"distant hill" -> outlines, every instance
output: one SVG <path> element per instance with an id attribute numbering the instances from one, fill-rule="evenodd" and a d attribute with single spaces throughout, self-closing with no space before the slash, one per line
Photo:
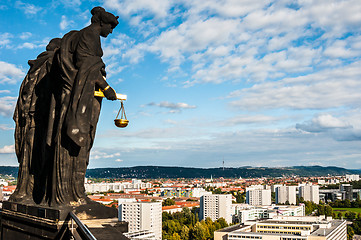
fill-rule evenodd
<path id="1" fill-rule="evenodd" d="M 351 170 L 339 167 L 305 166 L 286 167 L 278 168 L 255 167 L 225 168 L 201 168 L 152 166 L 139 166 L 135 167 L 115 168 L 102 168 L 88 169 L 86 175 L 88 177 L 101 178 L 136 178 L 143 179 L 172 178 L 210 178 L 211 176 L 214 178 L 222 177 L 227 178 L 240 178 L 238 177 L 247 178 L 266 177 L 299 176 L 325 176 L 329 175 L 333 176 L 337 175 L 354 174 L 360 174 L 361 170 Z M 0 174 L 5 174 L 17 177 L 18 167 L 0 166 Z"/>
<path id="2" fill-rule="evenodd" d="M 289 167 L 279 168 L 253 167 L 227 168 L 197 168 L 175 167 L 153 166 L 140 166 L 136 167 L 116 168 L 105 168 L 87 169 L 87 177 L 106 178 L 154 178 L 203 178 L 209 178 L 212 176 L 214 178 L 222 177 L 229 178 L 238 178 L 271 177 L 294 176 L 294 175 L 301 176 L 323 176 L 332 175 L 359 174 L 361 170 L 352 170 L 336 167 L 306 166 Z"/>
<path id="3" fill-rule="evenodd" d="M 6 166 L 0 166 L 0 174 L 3 175 L 7 175 L 15 177 L 17 177 L 18 173 L 18 167 Z"/>

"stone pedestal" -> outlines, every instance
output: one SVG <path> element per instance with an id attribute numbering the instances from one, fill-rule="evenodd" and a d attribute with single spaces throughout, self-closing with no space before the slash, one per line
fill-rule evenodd
<path id="1" fill-rule="evenodd" d="M 52 209 L 39 208 L 32 206 L 20 205 L 12 203 L 10 204 L 5 203 L 2 207 L 6 207 L 1 212 L 1 240 L 22 240 L 35 239 L 33 240 L 42 239 L 70 239 L 67 226 L 63 221 L 59 221 L 59 216 L 61 216 L 61 211 Z M 13 209 L 5 209 L 8 207 Z"/>
<path id="2" fill-rule="evenodd" d="M 76 207 L 51 208 L 17 203 L 13 202 L 3 202 L 3 208 L 0 214 L 1 223 L 0 227 L 1 233 L 1 240 L 51 240 L 56 240 L 82 239 L 77 232 L 77 229 L 71 229 L 69 222 L 70 218 L 69 212 L 72 211 L 93 234 L 98 240 L 107 239 L 128 239 L 121 234 L 128 231 L 128 223 L 122 222 L 118 222 L 117 217 L 117 209 L 105 207 L 104 205 L 89 200 L 86 204 Z"/>

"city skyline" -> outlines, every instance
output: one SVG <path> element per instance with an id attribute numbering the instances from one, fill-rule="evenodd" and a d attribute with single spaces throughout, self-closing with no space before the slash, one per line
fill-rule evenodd
<path id="1" fill-rule="evenodd" d="M 223 160 L 226 167 L 256 166 L 274 167 L 308 165 L 336 166 L 352 169 L 361 169 L 361 115 L 360 110 L 361 90 L 361 3 L 355 0 L 339 1 L 274 1 L 270 0 L 252 1 L 240 1 L 228 0 L 219 1 L 123 0 L 84 1 L 80 0 L 42 1 L 15 1 L 5 0 L 0 5 L 1 18 L 0 41 L 0 165 L 18 166 L 14 148 L 12 115 L 21 83 L 28 69 L 27 61 L 34 58 L 44 50 L 50 39 L 63 36 L 71 30 L 79 30 L 90 24 L 90 10 L 98 5 L 119 16 L 119 24 L 109 36 L 102 41 L 108 81 L 117 92 L 129 95 L 125 105 L 127 116 L 130 121 L 128 128 L 119 129 L 114 126 L 113 121 L 120 106 L 119 102 L 104 101 L 93 148 L 90 157 L 89 168 L 108 167 L 126 167 L 148 165 L 196 167 L 221 167 Z"/>

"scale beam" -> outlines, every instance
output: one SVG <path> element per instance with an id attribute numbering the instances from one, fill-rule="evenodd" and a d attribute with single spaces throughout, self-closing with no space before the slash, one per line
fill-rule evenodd
<path id="1" fill-rule="evenodd" d="M 118 100 L 127 100 L 127 95 L 116 93 L 116 96 Z M 104 93 L 100 91 L 95 91 L 94 94 L 94 96 L 99 97 L 105 97 Z"/>

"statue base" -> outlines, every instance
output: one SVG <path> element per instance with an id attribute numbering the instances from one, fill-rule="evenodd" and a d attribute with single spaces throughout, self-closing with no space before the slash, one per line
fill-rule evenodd
<path id="1" fill-rule="evenodd" d="M 41 208 L 32 207 L 30 211 L 34 211 L 29 214 L 25 214 L 21 212 L 3 209 L 1 213 L 1 240 L 35 239 L 34 240 L 40 239 L 71 239 L 67 228 L 64 228 L 64 222 L 56 220 L 50 219 L 51 218 L 57 218 L 61 213 L 57 211 L 47 211 Z M 41 214 L 43 216 L 47 214 L 50 218 L 40 217 Z"/>
<path id="2" fill-rule="evenodd" d="M 127 239 L 120 232 L 128 232 L 128 223 L 122 222 L 118 222 L 117 215 L 117 209 L 107 207 L 99 203 L 89 200 L 91 201 L 77 207 L 71 207 L 53 208 L 23 204 L 14 202 L 3 202 L 3 209 L 0 213 L 1 221 L 1 240 L 5 240 L 32 239 L 36 240 L 41 239 L 72 239 L 74 232 L 69 230 L 69 212 L 72 211 L 81 221 L 87 225 L 89 230 L 97 238 L 102 239 L 101 236 L 112 231 L 117 234 L 117 237 L 122 236 L 120 239 Z"/>

